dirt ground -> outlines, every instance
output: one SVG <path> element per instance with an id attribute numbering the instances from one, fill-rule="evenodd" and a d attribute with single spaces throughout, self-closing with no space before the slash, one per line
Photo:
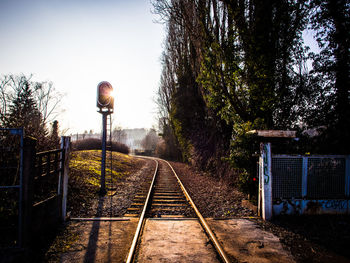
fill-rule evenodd
<path id="1" fill-rule="evenodd" d="M 259 228 L 272 233 L 278 237 L 286 250 L 290 251 L 297 262 L 350 262 L 350 251 L 348 245 L 350 241 L 350 216 L 280 217 L 270 222 L 266 222 L 258 218 L 255 212 L 241 205 L 245 196 L 234 188 L 228 186 L 228 182 L 218 180 L 213 176 L 200 172 L 182 163 L 172 163 L 180 178 L 189 192 L 193 200 L 204 217 L 227 219 L 228 218 L 245 218 L 257 224 Z M 79 194 L 79 202 L 72 204 L 71 217 L 122 216 L 130 205 L 135 194 L 142 186 L 148 182 L 154 168 L 154 162 L 149 160 L 135 160 L 134 165 L 129 168 L 133 170 L 118 183 L 117 194 L 113 197 L 97 197 L 91 194 Z M 72 247 L 75 241 L 81 237 L 77 227 L 73 227 L 72 222 L 68 222 L 66 226 L 57 237 L 46 254 L 44 262 L 60 262 L 58 255 Z"/>

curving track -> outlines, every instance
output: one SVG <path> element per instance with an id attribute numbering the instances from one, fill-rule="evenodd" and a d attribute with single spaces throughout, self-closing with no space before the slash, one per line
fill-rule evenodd
<path id="1" fill-rule="evenodd" d="M 230 262 L 227 256 L 203 217 L 198 210 L 181 181 L 172 166 L 167 161 L 154 158 L 152 158 L 156 164 L 154 174 L 149 189 L 144 189 L 135 196 L 134 201 L 131 208 L 128 209 L 128 213 L 124 216 L 130 216 L 139 217 L 139 221 L 127 259 L 128 263 L 133 261 L 135 255 L 136 247 L 139 241 L 144 223 L 146 217 L 159 217 L 172 218 L 197 217 L 204 231 L 207 235 L 220 258 L 224 262 Z"/>

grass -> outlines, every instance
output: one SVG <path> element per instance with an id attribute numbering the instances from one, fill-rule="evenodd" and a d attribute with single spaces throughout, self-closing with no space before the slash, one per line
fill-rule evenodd
<path id="1" fill-rule="evenodd" d="M 78 151 L 73 153 L 70 163 L 70 170 L 73 175 L 79 174 L 86 183 L 99 187 L 99 183 L 101 175 L 101 150 L 86 150 L 84 151 Z M 127 155 L 115 152 L 112 152 L 112 170 L 110 164 L 110 156 L 108 152 L 106 159 L 106 176 L 109 176 L 112 172 L 112 177 L 113 181 L 124 177 L 124 176 L 129 174 L 128 168 L 132 167 L 132 159 Z"/>
<path id="2" fill-rule="evenodd" d="M 59 233 L 53 242 L 48 250 L 45 254 L 45 259 L 42 261 L 47 262 L 60 262 L 60 254 L 64 253 L 69 251 L 75 243 L 75 242 L 79 240 L 80 234 L 76 231 L 71 231 L 71 229 L 68 229 L 64 227 L 62 227 L 59 232 Z"/>
<path id="3" fill-rule="evenodd" d="M 83 150 L 72 152 L 70 160 L 69 183 L 67 209 L 72 212 L 72 217 L 85 217 L 98 211 L 92 211 L 93 204 L 103 197 L 99 197 L 101 170 L 101 150 Z M 60 255 L 71 250 L 75 250 L 76 241 L 80 240 L 82 234 L 75 224 L 69 223 L 63 225 L 54 241 L 50 243 L 48 248 L 46 248 L 43 262 L 60 262 Z M 106 166 L 107 164 L 106 175 L 112 173 L 112 178 L 115 183 L 123 179 L 139 168 L 142 163 L 137 159 L 121 153 L 113 152 L 112 155 L 113 159 L 112 164 L 112 169 L 110 169 L 110 164 L 109 153 L 107 153 Z"/>
<path id="4" fill-rule="evenodd" d="M 68 203 L 69 209 L 71 211 L 75 211 L 83 206 L 85 207 L 89 207 L 92 201 L 97 198 L 98 193 L 100 189 L 101 171 L 101 150 L 84 150 L 82 151 L 75 151 L 71 154 L 69 178 Z M 112 154 L 112 170 L 110 166 L 110 154 L 108 151 L 106 161 L 106 182 L 111 178 L 114 185 L 120 180 L 122 180 L 125 176 L 129 175 L 135 165 L 136 160 L 125 154 L 114 152 Z"/>

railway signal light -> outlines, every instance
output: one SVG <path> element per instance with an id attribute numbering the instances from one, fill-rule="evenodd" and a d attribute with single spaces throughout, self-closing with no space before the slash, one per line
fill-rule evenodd
<path id="1" fill-rule="evenodd" d="M 100 110 L 100 112 L 107 111 L 113 111 L 114 105 L 113 88 L 111 84 L 110 83 L 106 81 L 103 81 L 99 83 L 97 87 L 97 106 Z"/>
<path id="2" fill-rule="evenodd" d="M 106 192 L 105 182 L 106 160 L 106 148 L 107 126 L 107 116 L 112 114 L 114 106 L 113 87 L 108 81 L 103 81 L 98 84 L 97 89 L 97 106 L 99 109 L 99 113 L 103 114 L 102 115 L 102 136 L 101 140 L 102 140 L 101 176 L 101 183 L 100 194 L 105 196 Z"/>

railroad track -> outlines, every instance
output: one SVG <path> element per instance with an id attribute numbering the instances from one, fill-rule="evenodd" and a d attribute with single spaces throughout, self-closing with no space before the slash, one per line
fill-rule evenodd
<path id="1" fill-rule="evenodd" d="M 142 189 L 135 197 L 132 205 L 124 216 L 135 217 L 139 217 L 139 221 L 126 262 L 128 263 L 133 262 L 137 245 L 141 236 L 142 229 L 146 218 L 158 217 L 167 218 L 198 218 L 203 230 L 209 238 L 214 248 L 222 262 L 230 262 L 227 256 L 210 228 L 206 221 L 200 213 L 172 166 L 167 161 L 154 158 L 150 158 L 155 161 L 155 170 L 152 180 L 148 189 Z"/>

